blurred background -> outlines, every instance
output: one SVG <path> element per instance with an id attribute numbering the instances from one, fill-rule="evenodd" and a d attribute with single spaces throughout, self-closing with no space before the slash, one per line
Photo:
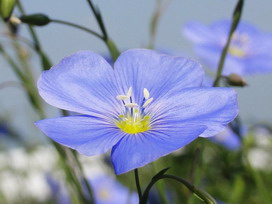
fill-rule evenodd
<path id="1" fill-rule="evenodd" d="M 36 149 L 37 144 L 46 143 L 46 139 L 33 124 L 39 117 L 29 102 L 24 90 L 15 74 L 5 60 L 0 55 L 0 122 L 3 121 L 3 129 L 0 125 L 0 137 L 2 152 L 9 152 L 0 155 L 0 167 L 9 169 L 0 175 L 1 191 L 0 197 L 11 196 L 5 201 L 12 203 L 11 197 L 21 190 L 14 188 L 19 180 L 13 181 L 14 175 L 24 169 L 23 175 L 33 170 L 28 183 L 34 202 L 45 202 L 51 190 L 37 172 L 44 171 L 51 171 L 51 166 L 55 165 L 53 150 L 40 146 Z M 155 50 L 165 50 L 170 53 L 185 55 L 197 60 L 197 57 L 193 51 L 193 44 L 186 39 L 182 32 L 183 25 L 192 19 L 208 25 L 220 19 L 230 19 L 237 0 L 190 0 L 185 1 L 177 0 L 170 0 L 168 6 L 160 19 L 155 44 Z M 153 0 L 122 1 L 118 0 L 98 0 L 94 3 L 100 8 L 108 33 L 121 51 L 131 48 L 147 47 L 149 42 L 150 22 L 155 10 L 157 1 Z M 53 23 L 43 27 L 35 27 L 43 48 L 55 65 L 64 57 L 69 55 L 79 50 L 91 50 L 109 57 L 109 53 L 103 42 L 95 37 L 76 29 L 66 26 Z M 238 91 L 241 122 L 246 126 L 263 123 L 271 126 L 272 114 L 271 107 L 272 93 L 271 89 L 272 83 L 272 74 L 246 76 L 248 86 L 244 88 L 234 88 Z M 69 21 L 82 25 L 99 32 L 99 28 L 95 19 L 85 1 L 65 0 L 25 0 L 21 2 L 28 14 L 37 13 L 43 13 L 52 18 Z M 272 4 L 271 0 L 246 0 L 241 20 L 251 23 L 264 32 L 272 32 L 271 22 L 272 16 L 271 8 Z M 34 51 L 28 48 L 27 53 L 30 59 L 30 67 L 36 79 L 41 72 L 41 68 L 38 56 Z M 0 26 L 0 44 L 8 49 L 12 49 L 8 38 L 6 25 L 2 22 Z M 60 114 L 56 109 L 44 104 L 47 117 L 54 117 Z M 18 27 L 20 36 L 30 39 L 27 27 L 23 25 Z M 35 147 L 35 152 L 28 158 L 25 147 Z M 91 163 L 95 160 L 100 161 L 99 157 L 84 159 Z M 16 142 L 11 141 L 10 134 L 16 138 Z M 20 14 L 16 8 L 13 15 Z M 95 166 L 91 171 L 98 171 Z M 9 138 L 5 138 L 8 131 Z M 6 151 L 11 148 L 15 151 Z M 250 203 L 258 203 L 258 200 Z M 28 160 L 27 164 L 22 161 Z M 37 180 L 34 179 L 37 174 Z"/>

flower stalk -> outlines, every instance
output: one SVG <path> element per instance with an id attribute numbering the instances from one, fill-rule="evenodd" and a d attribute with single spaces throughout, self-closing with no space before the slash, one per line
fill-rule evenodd
<path id="1" fill-rule="evenodd" d="M 138 171 L 137 167 L 134 171 L 135 181 L 137 189 L 139 200 L 139 202 L 142 198 L 142 193 L 140 183 Z"/>
<path id="2" fill-rule="evenodd" d="M 39 56 L 40 58 L 41 63 L 43 70 L 49 70 L 52 64 L 47 56 L 43 51 L 38 37 L 35 31 L 31 25 L 28 25 L 28 29 L 32 38 L 34 42 L 34 48 Z M 18 0 L 17 3 L 18 8 L 20 12 L 24 15 L 26 15 L 26 14 L 22 5 L 20 1 Z"/>
<path id="3" fill-rule="evenodd" d="M 170 5 L 171 1 L 172 0 L 167 0 L 163 5 L 162 0 L 157 0 L 156 7 L 151 19 L 150 25 L 149 38 L 148 48 L 150 49 L 154 49 L 156 37 L 157 36 L 157 32 L 159 21 L 161 17 L 169 5 Z"/>
<path id="4" fill-rule="evenodd" d="M 91 9 L 96 19 L 101 31 L 103 35 L 103 40 L 108 48 L 110 52 L 111 56 L 114 62 L 117 59 L 120 54 L 120 52 L 115 44 L 108 36 L 108 34 L 102 18 L 102 16 L 98 7 L 95 7 L 91 0 L 87 0 L 87 2 Z"/>
<path id="5" fill-rule="evenodd" d="M 67 159 L 68 157 L 67 152 L 72 151 L 68 149 L 65 152 L 63 147 L 56 143 L 52 141 L 52 143 L 59 155 L 60 161 L 66 176 L 68 182 L 72 185 L 79 196 L 82 202 L 87 203 L 93 203 L 93 198 L 91 189 L 90 185 L 84 175 L 83 170 L 80 163 L 77 157 L 68 158 L 73 160 L 78 165 L 78 169 L 79 177 L 77 177 Z M 25 59 L 21 58 L 20 59 L 25 68 L 25 69 L 29 71 L 25 74 L 20 69 L 20 68 L 12 58 L 5 51 L 1 46 L 0 51 L 18 77 L 22 82 L 26 88 L 27 94 L 30 102 L 36 109 L 41 119 L 45 117 L 44 111 L 40 102 L 40 98 L 35 88 L 35 83 L 33 78 L 31 78 L 32 75 L 28 69 Z M 29 30 L 32 38 L 35 44 L 34 48 L 39 55 L 40 56 L 43 67 L 44 70 L 48 69 L 52 66 L 50 61 L 44 53 L 42 49 L 38 38 L 36 34 L 34 29 L 29 25 L 28 26 Z M 85 186 L 87 189 L 89 194 L 90 200 L 85 198 L 84 192 L 82 188 L 81 180 L 82 178 Z M 26 14 L 25 13 L 22 6 L 18 0 L 18 7 L 22 14 Z M 16 42 L 16 39 L 12 39 L 14 40 L 14 45 L 19 46 Z M 20 49 L 15 49 L 18 50 Z"/>
<path id="6" fill-rule="evenodd" d="M 87 28 L 83 26 L 80 26 L 80 25 L 65 21 L 61 20 L 54 19 L 50 19 L 50 22 L 61 24 L 73 27 L 87 32 L 101 39 L 102 40 L 104 39 L 103 36 L 102 36 L 94 31 Z"/>
<path id="7" fill-rule="evenodd" d="M 233 13 L 231 27 L 228 36 L 227 41 L 225 45 L 221 54 L 218 66 L 215 80 L 213 84 L 214 87 L 218 87 L 221 77 L 224 66 L 225 61 L 229 48 L 231 42 L 232 36 L 236 29 L 240 21 L 242 13 L 244 2 L 244 0 L 239 0 L 237 4 Z"/>

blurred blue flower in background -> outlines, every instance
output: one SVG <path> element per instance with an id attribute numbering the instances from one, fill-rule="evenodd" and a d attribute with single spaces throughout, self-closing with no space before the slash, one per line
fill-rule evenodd
<path id="1" fill-rule="evenodd" d="M 136 204 L 139 202 L 138 199 L 138 195 L 134 192 L 130 192 L 129 189 L 124 186 L 111 177 L 106 175 L 100 175 L 102 176 L 97 176 L 94 178 L 90 180 L 91 185 L 93 190 L 95 202 L 95 204 Z"/>
<path id="2" fill-rule="evenodd" d="M 70 204 L 72 203 L 69 196 L 67 189 L 57 180 L 49 173 L 48 172 L 45 176 L 45 178 L 50 189 L 52 198 L 54 203 L 61 204 Z"/>
<path id="3" fill-rule="evenodd" d="M 89 180 L 91 186 L 93 191 L 95 204 L 138 204 L 138 196 L 136 192 L 132 192 L 109 175 L 98 175 L 93 178 Z M 52 197 L 53 201 L 59 204 L 68 204 L 72 203 L 69 195 L 65 185 L 63 185 L 51 175 L 47 173 L 46 180 L 52 193 Z"/>
<path id="4" fill-rule="evenodd" d="M 260 31 L 252 25 L 241 21 L 232 37 L 232 39 L 222 74 L 226 76 L 234 73 L 242 76 L 247 75 L 267 73 L 272 71 L 272 33 L 265 33 Z M 188 39 L 195 43 L 195 51 L 202 61 L 208 66 L 215 71 L 218 65 L 221 53 L 226 43 L 230 28 L 231 21 L 227 20 L 222 20 L 216 22 L 209 26 L 206 26 L 195 21 L 187 23 L 183 29 L 183 32 Z"/>
<path id="5" fill-rule="evenodd" d="M 200 136 L 205 137 L 213 136 L 224 129 L 226 125 L 234 119 L 238 113 L 236 92 L 229 88 L 223 88 L 201 87 L 204 75 L 201 66 L 194 61 L 181 57 L 175 57 L 144 49 L 133 49 L 122 53 L 115 63 L 113 69 L 101 56 L 89 51 L 82 51 L 67 57 L 48 71 L 43 72 L 38 82 L 39 93 L 46 102 L 59 108 L 84 114 L 80 115 L 43 120 L 35 123 L 47 136 L 59 143 L 72 148 L 85 155 L 89 156 L 104 153 L 111 149 L 111 158 L 116 174 L 120 174 L 145 165 L 186 145 Z"/>
<path id="6" fill-rule="evenodd" d="M 237 134 L 229 127 L 227 127 L 224 131 L 219 133 L 213 137 L 208 138 L 213 142 L 223 146 L 230 150 L 238 150 L 241 146 L 241 140 Z"/>

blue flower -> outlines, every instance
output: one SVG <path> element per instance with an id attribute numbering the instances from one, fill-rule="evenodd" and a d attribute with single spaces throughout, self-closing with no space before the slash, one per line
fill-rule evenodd
<path id="1" fill-rule="evenodd" d="M 48 185 L 51 192 L 52 199 L 54 200 L 54 203 L 61 204 L 70 204 L 72 203 L 69 196 L 67 189 L 57 180 L 49 173 L 48 172 L 45 176 L 45 179 Z"/>
<path id="2" fill-rule="evenodd" d="M 210 140 L 215 143 L 219 144 L 225 147 L 230 150 L 238 150 L 241 146 L 241 140 L 237 134 L 229 127 L 227 127 L 224 131 L 219 133 L 213 137 L 210 137 Z"/>
<path id="3" fill-rule="evenodd" d="M 81 113 L 82 115 L 63 117 L 39 121 L 35 124 L 48 136 L 57 142 L 74 149 L 80 153 L 88 156 L 101 154 L 111 150 L 111 158 L 116 174 L 120 174 L 145 165 L 186 145 L 201 136 L 206 137 L 212 136 L 221 131 L 231 121 L 236 117 L 238 111 L 236 94 L 231 88 L 223 88 L 201 87 L 203 77 L 203 71 L 200 65 L 194 61 L 180 57 L 175 57 L 144 49 L 133 49 L 122 53 L 115 63 L 113 69 L 101 56 L 89 51 L 82 51 L 65 58 L 58 64 L 48 71 L 43 72 L 38 82 L 39 93 L 47 103 L 66 110 Z"/>
<path id="4" fill-rule="evenodd" d="M 131 193 L 128 189 L 115 180 L 109 176 L 98 176 L 96 177 L 90 181 L 93 191 L 94 194 L 95 204 L 128 204 L 126 203 L 133 204 L 137 204 L 138 202 L 138 196 L 135 192 Z"/>
<path id="5" fill-rule="evenodd" d="M 94 201 L 95 204 L 137 204 L 139 201 L 138 196 L 135 192 L 131 192 L 130 190 L 108 175 L 98 175 L 93 178 L 88 180 L 91 186 L 93 191 Z M 46 180 L 49 186 L 52 193 L 52 196 L 55 202 L 59 204 L 68 204 L 72 203 L 69 196 L 67 189 L 64 185 L 61 185 L 61 183 L 49 174 L 46 176 Z M 88 191 L 85 188 L 84 191 Z"/>
<path id="6" fill-rule="evenodd" d="M 227 75 L 234 73 L 242 76 L 247 75 L 267 73 L 272 71 L 272 34 L 264 33 L 260 31 L 253 26 L 245 22 L 241 22 L 233 35 L 223 71 L 223 75 Z M 217 22 L 216 22 L 210 26 L 206 26 L 196 22 L 190 22 L 186 24 L 183 31 L 187 38 L 195 43 L 195 50 L 197 54 L 205 64 L 216 71 L 222 50 L 226 43 L 231 23 L 229 20 L 222 20 Z"/>

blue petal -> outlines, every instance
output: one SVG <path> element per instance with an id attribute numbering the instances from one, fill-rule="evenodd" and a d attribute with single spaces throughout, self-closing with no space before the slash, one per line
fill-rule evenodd
<path id="1" fill-rule="evenodd" d="M 213 137 L 210 138 L 210 140 L 218 144 L 222 145 L 228 149 L 231 150 L 236 150 L 240 148 L 241 144 L 241 139 L 239 139 L 239 136 L 231 130 L 232 129 L 228 127 L 224 130 L 226 131 L 221 132 Z"/>
<path id="2" fill-rule="evenodd" d="M 176 96 L 167 100 L 161 101 L 153 104 L 146 108 L 147 114 L 151 116 L 151 124 L 152 128 L 158 129 L 163 128 L 169 124 L 185 124 L 189 125 L 194 124 L 204 125 L 208 128 L 199 136 L 206 137 L 213 136 L 218 133 L 222 131 L 228 123 L 232 121 L 238 114 L 237 99 L 237 95 L 233 89 L 227 88 L 189 88 L 178 92 Z"/>
<path id="3" fill-rule="evenodd" d="M 229 20 L 223 19 L 225 20 L 221 20 L 217 21 L 210 26 L 210 28 L 213 32 L 215 34 L 221 36 L 228 36 L 230 29 L 231 25 L 231 21 Z M 243 21 L 241 22 L 240 22 L 236 30 L 236 32 L 243 34 L 254 35 L 259 33 L 259 32 L 255 27 L 248 23 L 244 21 Z"/>
<path id="4" fill-rule="evenodd" d="M 183 29 L 183 32 L 186 37 L 192 41 L 196 43 L 206 43 L 215 41 L 216 37 L 217 37 L 210 28 L 200 23 L 193 21 L 187 23 L 186 24 Z"/>
<path id="5" fill-rule="evenodd" d="M 143 166 L 182 147 L 186 145 L 196 139 L 207 127 L 199 125 L 194 125 L 184 126 L 178 125 L 180 126 L 172 126 L 162 131 L 158 131 L 154 130 L 134 135 L 127 135 L 114 146 L 112 152 L 112 160 L 116 174 L 121 174 L 126 172 Z"/>
<path id="6" fill-rule="evenodd" d="M 200 86 L 202 82 L 204 73 L 201 67 L 197 62 L 181 57 L 175 57 L 168 55 L 156 53 L 158 52 L 145 49 L 132 49 L 134 50 L 129 50 L 121 54 L 114 65 L 116 79 L 119 84 L 119 86 L 124 88 L 123 92 L 125 93 L 131 85 L 134 91 L 134 99 L 136 103 L 141 104 L 143 97 L 143 89 L 146 88 L 150 91 L 150 95 L 155 99 L 159 99 L 161 97 L 169 97 L 173 93 L 184 88 Z"/>
<path id="7" fill-rule="evenodd" d="M 115 85 L 113 75 L 113 71 L 111 67 L 101 56 L 89 51 L 81 51 L 63 59 L 61 62 L 42 74 L 38 82 L 38 88 L 40 94 L 46 102 L 56 107 L 71 111 L 104 117 L 105 114 L 114 114 L 120 105 L 116 99 L 116 95 L 118 95 L 118 89 Z"/>
<path id="8" fill-rule="evenodd" d="M 91 180 L 91 183 L 94 193 L 95 204 L 125 204 L 129 203 L 131 204 L 135 204 L 139 203 L 137 194 L 135 192 L 131 192 L 124 186 L 111 177 L 107 175 L 100 175 Z"/>
<path id="9" fill-rule="evenodd" d="M 120 129 L 108 122 L 95 117 L 85 116 L 70 116 L 68 117 L 63 117 L 59 118 L 42 120 L 35 123 L 38 128 L 44 133 L 52 139 L 57 142 L 64 145 L 76 150 L 82 154 L 89 156 L 104 153 L 110 149 L 114 145 L 122 138 L 124 134 L 120 130 Z"/>
<path id="10" fill-rule="evenodd" d="M 210 44 L 202 44 L 204 45 L 199 45 L 195 47 L 195 50 L 197 54 L 201 59 L 207 66 L 215 71 L 217 69 L 221 54 L 222 50 L 222 47 L 218 45 Z M 228 54 L 225 60 L 224 66 L 222 74 L 223 75 L 227 76 L 233 73 L 235 73 L 239 75 L 244 75 L 245 73 L 244 61 L 240 59 L 238 59 L 229 55 Z"/>
<path id="11" fill-rule="evenodd" d="M 257 74 L 263 74 L 267 73 L 272 72 L 272 55 L 268 55 L 269 54 L 265 55 L 261 55 L 250 58 L 246 60 L 246 74 L 250 75 Z"/>

